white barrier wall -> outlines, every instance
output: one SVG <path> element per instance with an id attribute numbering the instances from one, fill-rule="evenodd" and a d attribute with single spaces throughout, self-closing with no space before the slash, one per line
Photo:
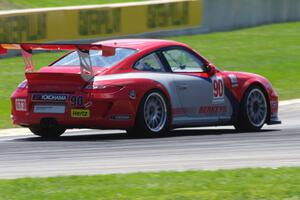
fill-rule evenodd
<path id="1" fill-rule="evenodd" d="M 204 22 L 201 28 L 209 32 L 214 31 L 229 30 L 246 27 L 255 26 L 263 24 L 294 21 L 300 20 L 300 0 L 204 0 Z"/>

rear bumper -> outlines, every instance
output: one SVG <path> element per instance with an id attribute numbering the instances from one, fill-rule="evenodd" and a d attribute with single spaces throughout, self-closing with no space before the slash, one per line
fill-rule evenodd
<path id="1" fill-rule="evenodd" d="M 34 125 L 38 125 L 40 124 L 42 119 L 54 119 L 61 126 L 67 128 L 87 128 L 108 129 L 125 129 L 129 128 L 133 126 L 133 121 L 131 117 L 125 120 L 124 119 L 120 120 L 106 119 L 96 119 L 78 120 L 61 118 L 58 116 L 52 115 L 51 117 L 50 115 L 44 116 L 38 116 L 30 115 L 30 120 L 24 120 L 24 118 L 20 115 L 13 115 L 12 118 L 14 124 L 19 125 L 25 127 L 29 127 Z"/>
<path id="2" fill-rule="evenodd" d="M 59 104 L 65 106 L 65 112 L 61 114 L 53 113 L 36 113 L 34 110 L 34 106 L 38 104 L 41 105 L 58 105 L 50 102 L 34 102 L 28 97 L 27 93 L 16 93 L 11 96 L 12 108 L 12 113 L 11 117 L 14 124 L 27 127 L 40 124 L 42 119 L 54 119 L 61 126 L 68 128 L 88 128 L 111 129 L 124 129 L 132 127 L 134 125 L 136 109 L 135 102 L 128 98 L 128 95 L 124 96 L 122 93 L 117 95 L 94 95 L 81 93 L 75 94 L 78 95 L 84 96 L 85 102 L 85 107 L 79 108 L 71 106 L 69 101 Z M 84 110 L 88 110 L 90 116 L 74 116 L 71 111 L 75 109 Z M 17 109 L 17 99 L 23 99 L 26 103 L 26 108 L 22 110 Z"/>

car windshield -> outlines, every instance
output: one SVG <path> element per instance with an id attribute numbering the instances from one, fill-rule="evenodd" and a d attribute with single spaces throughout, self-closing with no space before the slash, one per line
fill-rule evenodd
<path id="1" fill-rule="evenodd" d="M 91 50 L 90 53 L 91 60 L 93 68 L 94 67 L 111 67 L 120 62 L 126 58 L 137 52 L 137 50 L 125 48 L 116 48 L 116 53 L 112 56 L 102 56 L 102 51 L 100 50 Z M 80 66 L 80 60 L 79 62 L 78 52 L 74 51 L 52 64 L 52 66 Z"/>

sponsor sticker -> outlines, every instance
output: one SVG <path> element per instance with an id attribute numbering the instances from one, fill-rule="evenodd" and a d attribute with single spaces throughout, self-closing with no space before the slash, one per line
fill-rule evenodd
<path id="1" fill-rule="evenodd" d="M 26 99 L 15 99 L 15 107 L 17 111 L 27 111 L 26 103 Z"/>
<path id="2" fill-rule="evenodd" d="M 34 108 L 34 113 L 48 113 L 57 114 L 61 114 L 65 113 L 65 107 L 66 109 L 65 105 L 35 105 Z"/>
<path id="3" fill-rule="evenodd" d="M 83 96 L 71 96 L 70 98 L 71 106 L 74 107 L 83 107 L 84 105 L 84 100 Z"/>
<path id="4" fill-rule="evenodd" d="M 199 109 L 199 113 L 204 113 L 206 114 L 215 113 L 213 114 L 218 113 L 226 113 L 227 111 L 227 107 L 225 106 L 201 106 Z"/>
<path id="5" fill-rule="evenodd" d="M 238 87 L 238 81 L 236 75 L 232 74 L 229 74 L 229 76 L 231 83 L 232 87 Z"/>
<path id="6" fill-rule="evenodd" d="M 129 120 L 130 119 L 130 115 L 115 115 L 117 116 L 112 116 L 111 119 L 116 120 Z"/>
<path id="7" fill-rule="evenodd" d="M 33 94 L 32 96 L 32 100 L 34 101 L 38 101 L 55 102 L 63 102 L 67 101 L 68 95 L 62 94 Z"/>
<path id="8" fill-rule="evenodd" d="M 212 77 L 213 95 L 213 103 L 224 103 L 224 81 L 222 77 L 220 76 L 214 76 Z"/>
<path id="9" fill-rule="evenodd" d="M 90 110 L 86 109 L 71 109 L 71 117 L 76 118 L 89 118 L 90 116 Z"/>

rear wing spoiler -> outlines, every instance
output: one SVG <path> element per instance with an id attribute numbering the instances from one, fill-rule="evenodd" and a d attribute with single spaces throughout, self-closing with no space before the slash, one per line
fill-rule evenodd
<path id="1" fill-rule="evenodd" d="M 48 44 L 26 43 L 20 43 L 16 44 L 7 43 L 0 44 L 0 54 L 6 54 L 10 50 L 20 50 L 24 60 L 25 64 L 25 72 L 30 73 L 34 72 L 34 66 L 32 60 L 32 50 L 57 51 L 77 51 L 80 62 L 80 67 L 81 77 L 86 81 L 88 81 L 94 77 L 94 74 L 91 61 L 90 54 L 89 55 L 90 50 L 102 50 L 102 56 L 113 56 L 115 53 L 115 47 L 108 46 L 97 44 Z"/>

